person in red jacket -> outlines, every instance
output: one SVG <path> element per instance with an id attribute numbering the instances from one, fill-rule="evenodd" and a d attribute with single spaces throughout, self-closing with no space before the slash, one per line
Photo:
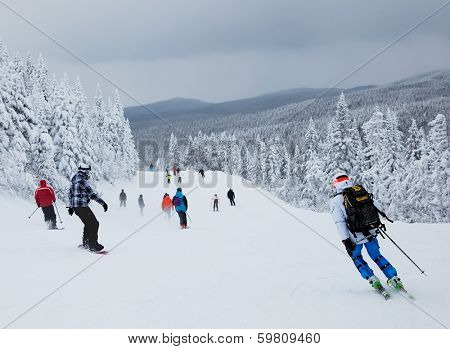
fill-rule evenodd
<path id="1" fill-rule="evenodd" d="M 172 218 L 171 217 L 171 211 L 173 211 L 173 206 L 172 201 L 168 193 L 165 193 L 163 199 L 161 206 L 163 211 L 167 214 L 168 219 Z"/>
<path id="2" fill-rule="evenodd" d="M 56 216 L 54 208 L 52 203 L 56 202 L 56 197 L 54 189 L 52 187 L 47 185 L 45 180 L 41 180 L 40 185 L 35 191 L 35 200 L 38 207 L 41 207 L 44 214 L 44 218 L 50 229 L 57 229 L 56 220 Z"/>

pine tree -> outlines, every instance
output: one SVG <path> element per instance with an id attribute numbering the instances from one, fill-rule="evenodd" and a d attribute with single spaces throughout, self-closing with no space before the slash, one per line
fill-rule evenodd
<path id="1" fill-rule="evenodd" d="M 173 166 L 178 166 L 179 164 L 179 158 L 178 143 L 177 138 L 172 132 L 171 135 L 169 142 L 169 146 L 168 161 Z"/>

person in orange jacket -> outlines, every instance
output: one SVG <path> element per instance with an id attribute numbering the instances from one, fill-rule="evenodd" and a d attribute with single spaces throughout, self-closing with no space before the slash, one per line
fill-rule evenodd
<path id="1" fill-rule="evenodd" d="M 35 200 L 38 207 L 42 208 L 44 215 L 44 220 L 48 225 L 49 229 L 57 229 L 56 220 L 56 216 L 53 204 L 56 200 L 56 195 L 54 190 L 51 186 L 47 186 L 46 180 L 41 180 L 40 185 L 35 191 Z"/>
<path id="2" fill-rule="evenodd" d="M 172 201 L 168 193 L 165 193 L 163 198 L 161 206 L 163 211 L 167 214 L 169 220 L 171 217 L 171 213 L 173 210 L 173 206 Z"/>

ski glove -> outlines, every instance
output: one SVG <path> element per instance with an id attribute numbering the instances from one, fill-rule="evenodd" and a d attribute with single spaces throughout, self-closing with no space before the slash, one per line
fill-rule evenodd
<path id="1" fill-rule="evenodd" d="M 74 210 L 71 206 L 69 209 L 68 207 L 68 212 L 70 216 L 72 216 L 74 212 Z"/>
<path id="2" fill-rule="evenodd" d="M 350 238 L 346 238 L 348 239 L 342 240 L 342 241 L 350 257 L 353 257 L 353 253 L 356 247 L 356 244 L 353 242 L 352 242 Z"/>
<path id="3" fill-rule="evenodd" d="M 108 206 L 105 202 L 103 205 L 104 211 L 105 213 L 108 209 Z"/>

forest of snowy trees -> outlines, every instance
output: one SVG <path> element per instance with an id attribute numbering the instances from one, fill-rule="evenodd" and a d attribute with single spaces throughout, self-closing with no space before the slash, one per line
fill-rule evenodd
<path id="1" fill-rule="evenodd" d="M 426 134 L 422 128 L 418 128 L 415 119 L 411 120 L 407 134 L 400 131 L 397 115 L 393 110 L 376 108 L 366 122 L 359 126 L 357 120 L 349 110 L 343 93 L 337 103 L 335 114 L 330 123 L 324 137 L 320 137 L 313 118 L 311 118 L 306 132 L 295 145 L 280 138 L 265 134 L 256 136 L 253 140 L 239 138 L 227 132 L 206 135 L 199 132 L 197 136 L 177 139 L 175 135 L 171 135 L 168 150 L 158 161 L 159 168 L 176 165 L 186 168 L 217 170 L 239 175 L 260 186 L 269 190 L 293 205 L 320 211 L 328 210 L 328 200 L 332 194 L 330 179 L 338 170 L 345 171 L 356 181 L 366 186 L 383 205 L 386 213 L 394 219 L 410 222 L 450 222 L 450 212 L 449 152 L 446 116 L 439 114 L 428 124 L 429 130 Z"/>
<path id="2" fill-rule="evenodd" d="M 75 174 L 80 163 L 91 165 L 93 177 L 110 181 L 133 176 L 138 167 L 138 158 L 128 120 L 124 117 L 123 108 L 117 90 L 112 101 L 104 102 L 99 85 L 92 105 L 89 104 L 79 78 L 72 84 L 66 74 L 59 83 L 55 77 L 49 77 L 44 58 L 40 54 L 36 62 L 29 53 L 24 63 L 17 53 L 10 56 L 5 45 L 0 41 L 0 189 L 27 197 L 31 194 L 40 179 L 46 179 L 63 198 L 67 191 L 70 178 Z"/>

